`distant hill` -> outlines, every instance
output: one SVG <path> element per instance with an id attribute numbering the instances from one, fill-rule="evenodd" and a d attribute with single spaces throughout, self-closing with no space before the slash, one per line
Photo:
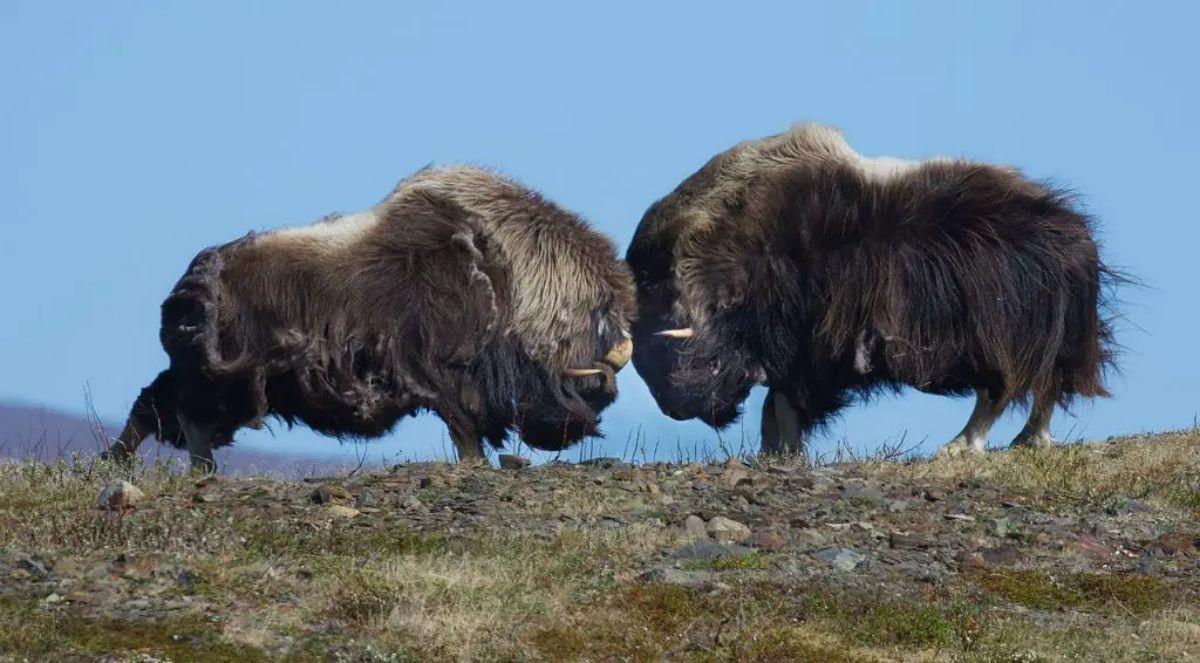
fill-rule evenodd
<path id="1" fill-rule="evenodd" d="M 0 404 L 0 458 L 7 458 L 46 461 L 78 454 L 95 455 L 107 448 L 107 440 L 120 432 L 121 424 L 107 421 L 91 421 L 85 416 L 43 406 L 10 402 Z M 293 476 L 321 473 L 344 468 L 347 463 L 290 454 L 280 454 L 237 446 L 216 451 L 216 459 L 222 474 L 258 471 Z M 187 461 L 184 453 L 171 447 L 159 444 L 151 438 L 140 446 L 142 458 Z"/>
<path id="2" fill-rule="evenodd" d="M 0 457 L 32 458 L 42 460 L 52 459 L 75 453 L 97 453 L 105 447 L 100 429 L 101 425 L 109 435 L 114 435 L 120 430 L 118 426 L 109 422 L 91 422 L 85 417 L 41 406 L 9 403 L 0 403 Z"/>

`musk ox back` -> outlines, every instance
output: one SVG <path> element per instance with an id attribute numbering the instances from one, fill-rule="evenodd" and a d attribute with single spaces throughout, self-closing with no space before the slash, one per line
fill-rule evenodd
<path id="1" fill-rule="evenodd" d="M 598 415 L 616 396 L 615 374 L 630 357 L 629 327 L 635 311 L 633 284 L 611 243 L 577 217 L 526 188 L 480 168 L 452 167 L 422 170 L 406 180 L 376 207 L 362 213 L 329 217 L 309 226 L 253 234 L 199 253 L 162 306 L 161 340 L 171 363 L 138 397 L 113 450 L 118 457 L 128 455 L 148 434 L 189 449 L 195 462 L 212 467 L 211 448 L 231 443 L 235 431 L 273 416 L 335 436 L 377 437 L 405 416 L 432 409 L 447 423 L 460 458 L 481 458 L 483 439 L 498 447 L 514 431 L 533 447 L 556 450 L 597 431 Z"/>
<path id="2" fill-rule="evenodd" d="M 1104 317 L 1106 283 L 1112 278 L 1101 262 L 1088 218 L 1060 191 L 1027 179 L 1014 169 L 952 159 L 917 162 L 859 156 L 834 129 L 809 124 L 773 137 L 744 143 L 718 155 L 645 213 L 626 255 L 638 287 L 639 317 L 634 327 L 634 364 L 664 411 L 677 419 L 699 418 L 718 428 L 734 420 L 753 383 L 771 387 L 763 410 L 763 442 L 767 451 L 801 450 L 808 433 L 854 397 L 908 385 L 930 393 L 978 396 L 970 422 L 947 448 L 951 451 L 983 450 L 990 424 L 1010 403 L 1032 401 L 1031 417 L 1015 444 L 1050 443 L 1048 423 L 1055 404 L 1066 405 L 1075 398 L 1107 395 L 1101 376 L 1111 360 L 1110 328 Z"/>

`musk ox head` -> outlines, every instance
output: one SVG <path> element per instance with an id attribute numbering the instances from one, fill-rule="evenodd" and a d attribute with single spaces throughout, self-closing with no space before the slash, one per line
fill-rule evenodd
<path id="1" fill-rule="evenodd" d="M 797 153 L 806 152 L 789 134 L 737 145 L 719 154 L 646 211 L 632 239 L 626 257 L 637 285 L 639 312 L 634 328 L 634 365 L 664 413 L 679 420 L 697 418 L 718 429 L 735 420 L 752 387 L 771 378 L 772 366 L 783 366 L 797 344 L 791 326 L 780 324 L 781 318 L 795 319 L 804 315 L 781 285 L 795 279 L 790 261 L 774 254 L 776 221 L 787 207 L 790 173 L 796 169 Z"/>
<path id="2" fill-rule="evenodd" d="M 628 267 L 617 257 L 613 243 L 576 215 L 523 186 L 485 170 L 465 166 L 423 170 L 401 184 L 391 198 L 401 200 L 421 195 L 434 197 L 479 223 L 472 248 L 481 266 L 478 280 L 488 279 L 494 300 L 495 356 L 476 365 L 484 373 L 480 398 L 492 414 L 486 427 L 499 426 L 501 418 L 534 448 L 559 450 L 586 436 L 598 434 L 599 413 L 616 399 L 616 375 L 632 356 L 631 322 L 636 314 L 635 291 Z"/>
<path id="3" fill-rule="evenodd" d="M 678 211 L 667 199 L 653 206 L 644 216 L 626 255 L 637 285 L 639 312 L 633 328 L 633 364 L 663 412 L 678 420 L 697 418 L 718 429 L 735 420 L 753 385 L 766 379 L 754 348 L 757 340 L 745 307 L 745 292 L 739 289 L 740 272 L 722 271 L 719 256 L 694 255 L 696 248 L 708 242 L 696 243 L 697 235 L 686 233 L 686 221 L 675 216 Z"/>
<path id="4" fill-rule="evenodd" d="M 627 326 L 615 326 L 610 330 L 602 322 L 591 334 L 584 332 L 584 336 L 594 336 L 596 349 L 592 355 L 569 362 L 566 368 L 550 367 L 533 359 L 526 350 L 519 351 L 518 363 L 525 364 L 515 373 L 522 384 L 517 390 L 516 428 L 522 439 L 531 446 L 543 450 L 561 450 L 584 437 L 598 434 L 599 414 L 613 402 L 617 395 L 616 374 L 629 362 L 632 352 L 632 341 Z"/>

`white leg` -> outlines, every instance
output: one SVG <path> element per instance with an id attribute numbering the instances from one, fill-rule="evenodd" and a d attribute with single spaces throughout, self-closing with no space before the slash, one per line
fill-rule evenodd
<path id="1" fill-rule="evenodd" d="M 991 399 L 985 389 L 976 389 L 976 404 L 968 421 L 960 433 L 938 451 L 938 455 L 956 456 L 967 453 L 981 454 L 985 452 L 987 443 L 987 435 L 992 426 L 1003 410 L 1002 405 L 995 402 Z"/>
<path id="2" fill-rule="evenodd" d="M 177 417 L 185 439 L 192 470 L 210 474 L 216 474 L 216 466 L 211 445 L 215 430 L 215 424 L 200 425 L 181 414 Z"/>
<path id="3" fill-rule="evenodd" d="M 1054 410 L 1054 404 L 1035 404 L 1031 410 L 1029 418 L 1025 426 L 1012 442 L 1011 447 L 1027 446 L 1036 447 L 1047 447 L 1055 445 L 1056 441 L 1049 432 L 1049 426 Z"/>

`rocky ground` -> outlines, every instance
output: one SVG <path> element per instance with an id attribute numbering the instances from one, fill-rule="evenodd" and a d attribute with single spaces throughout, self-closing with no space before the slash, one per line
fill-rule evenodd
<path id="1" fill-rule="evenodd" d="M 380 472 L 294 482 L 257 478 L 194 477 L 160 468 L 141 468 L 132 474 L 92 461 L 0 466 L 0 658 L 7 660 L 639 660 L 1186 660 L 1200 656 L 1200 433 L 1193 431 L 969 458 L 886 462 L 868 460 L 818 467 L 793 459 L 733 459 L 705 464 L 630 464 L 614 459 L 531 467 L 506 456 L 498 469 L 415 463 Z"/>

